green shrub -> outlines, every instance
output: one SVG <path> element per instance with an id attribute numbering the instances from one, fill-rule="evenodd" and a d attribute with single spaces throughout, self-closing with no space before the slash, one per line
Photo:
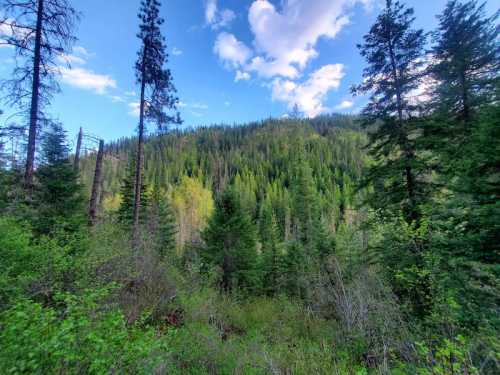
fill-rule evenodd
<path id="1" fill-rule="evenodd" d="M 55 373 L 78 374 L 131 373 L 150 373 L 158 361 L 154 359 L 166 350 L 161 340 L 157 340 L 154 331 L 135 327 L 127 328 L 122 314 L 116 309 L 105 308 L 96 302 L 106 296 L 106 291 L 92 291 L 81 297 L 67 294 L 57 296 L 58 303 L 64 307 L 59 311 L 52 308 L 43 308 L 40 304 L 27 300 L 22 300 L 10 309 L 3 312 L 0 316 L 0 372 L 7 374 L 42 374 Z"/>

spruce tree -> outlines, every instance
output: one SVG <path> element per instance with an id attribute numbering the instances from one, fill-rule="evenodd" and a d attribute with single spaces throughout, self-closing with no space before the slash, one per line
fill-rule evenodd
<path id="1" fill-rule="evenodd" d="M 500 79 L 499 71 L 500 67 L 500 47 L 498 43 L 498 26 L 496 22 L 499 12 L 490 17 L 485 17 L 485 4 L 479 5 L 477 0 L 465 1 L 452 0 L 448 2 L 443 12 L 439 17 L 439 26 L 434 35 L 434 45 L 432 49 L 433 63 L 431 67 L 432 78 L 437 82 L 434 92 L 434 104 L 437 111 L 446 122 L 446 141 L 450 142 L 450 138 L 463 136 L 466 128 L 470 128 L 470 123 L 479 107 L 499 99 L 495 96 L 495 91 Z"/>
<path id="2" fill-rule="evenodd" d="M 171 72 L 164 67 L 168 60 L 168 55 L 166 51 L 165 39 L 160 31 L 164 21 L 159 15 L 161 3 L 157 0 L 142 0 L 139 13 L 140 29 L 138 37 L 142 43 L 138 55 L 138 59 L 135 65 L 136 80 L 140 87 L 140 97 L 139 120 L 135 180 L 133 220 L 134 230 L 134 237 L 137 241 L 139 225 L 143 179 L 144 142 L 145 130 L 145 121 L 153 121 L 161 131 L 169 124 L 181 124 L 179 114 L 176 110 L 178 99 L 175 95 L 176 90 L 173 84 Z M 175 111 L 168 115 L 167 111 Z"/>
<path id="3" fill-rule="evenodd" d="M 261 208 L 260 218 L 259 222 L 260 226 L 261 252 L 262 252 L 261 260 L 262 284 L 264 292 L 270 295 L 274 295 L 284 290 L 285 274 L 285 260 L 284 245 L 280 240 L 279 229 L 277 221 L 272 208 L 269 203 L 264 203 Z"/>
<path id="4" fill-rule="evenodd" d="M 395 216 L 402 214 L 408 223 L 417 225 L 421 217 L 420 207 L 427 194 L 422 176 L 425 172 L 425 167 L 416 152 L 416 141 L 418 133 L 414 126 L 419 123 L 414 115 L 419 112 L 419 107 L 412 95 L 422 82 L 423 50 L 426 38 L 422 30 L 412 28 L 414 11 L 398 1 L 386 0 L 386 6 L 364 39 L 364 43 L 358 46 L 368 64 L 363 73 L 364 82 L 353 91 L 371 94 L 370 101 L 363 111 L 363 124 L 372 128 L 369 133 L 371 154 L 375 161 L 368 173 L 367 180 L 375 185 L 375 195 L 370 203 L 375 207 Z"/>
<path id="5" fill-rule="evenodd" d="M 61 230 L 68 232 L 76 232 L 84 222 L 84 202 L 81 187 L 78 182 L 78 175 L 70 161 L 69 153 L 65 133 L 60 124 L 53 123 L 44 136 L 43 143 L 41 164 L 36 172 L 37 181 L 34 192 L 33 201 L 36 212 L 33 225 L 38 234 L 51 234 Z"/>
<path id="6" fill-rule="evenodd" d="M 118 220 L 123 224 L 130 227 L 134 221 L 134 210 L 135 188 L 136 158 L 134 152 L 129 156 L 127 168 L 125 175 L 122 181 L 120 189 L 121 202 L 117 213 L 118 215 Z M 148 187 L 146 183 L 142 183 L 141 188 L 141 198 L 142 206 L 146 208 L 149 206 L 149 201 Z M 145 218 L 145 212 L 142 212 L 140 219 L 140 223 L 143 223 Z M 145 178 L 143 174 L 141 178 Z"/>
<path id="7" fill-rule="evenodd" d="M 148 216 L 149 226 L 154 237 L 159 256 L 164 259 L 167 255 L 173 256 L 175 254 L 176 244 L 177 225 L 174 212 L 172 208 L 168 197 L 164 194 L 159 186 L 155 184 L 151 197 L 151 203 Z"/>
<path id="8" fill-rule="evenodd" d="M 409 236 L 394 236 L 394 241 L 381 250 L 385 270 L 394 290 L 399 297 L 407 301 L 413 309 L 413 313 L 421 317 L 427 315 L 432 308 L 431 283 L 426 266 L 426 237 L 419 232 L 425 229 L 422 210 L 429 197 L 430 189 L 428 165 L 417 149 L 420 145 L 422 120 L 419 116 L 422 112 L 419 102 L 415 98 L 415 92 L 423 82 L 424 70 L 423 49 L 427 38 L 421 29 L 413 29 L 414 11 L 398 1 L 386 0 L 386 5 L 359 47 L 368 64 L 363 73 L 364 82 L 355 89 L 363 93 L 370 93 L 370 100 L 363 112 L 363 125 L 369 128 L 369 150 L 373 160 L 366 175 L 364 184 L 372 187 L 373 192 L 368 199 L 370 206 L 375 209 L 381 220 L 396 223 L 404 233 L 409 232 Z"/>
<path id="9" fill-rule="evenodd" d="M 232 188 L 227 188 L 218 200 L 215 211 L 202 236 L 206 246 L 201 255 L 206 263 L 220 267 L 222 273 L 221 286 L 223 290 L 228 291 L 235 289 L 242 289 L 248 291 L 254 291 L 258 289 L 260 280 L 257 268 L 256 231 L 248 214 L 241 207 L 238 193 Z"/>

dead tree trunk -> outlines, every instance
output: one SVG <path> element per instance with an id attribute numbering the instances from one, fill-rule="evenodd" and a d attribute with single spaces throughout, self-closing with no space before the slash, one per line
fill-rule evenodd
<path id="1" fill-rule="evenodd" d="M 96 164 L 94 177 L 89 205 L 89 214 L 88 212 L 89 220 L 89 225 L 92 227 L 96 225 L 97 219 L 97 207 L 99 191 L 99 188 L 101 184 L 102 174 L 103 155 L 104 147 L 104 141 L 100 139 L 99 147 L 96 159 Z"/>
<path id="2" fill-rule="evenodd" d="M 78 136 L 76 148 L 74 162 L 74 168 L 77 173 L 79 170 L 80 153 L 81 149 L 82 142 L 83 136 L 83 131 L 81 127 L 80 128 Z"/>
<path id="3" fill-rule="evenodd" d="M 28 141 L 27 149 L 26 166 L 24 180 L 25 187 L 28 199 L 31 199 L 33 184 L 34 165 L 36 145 L 36 138 L 38 127 L 39 103 L 40 75 L 41 52 L 42 36 L 42 27 L 44 7 L 44 0 L 38 0 L 37 19 L 33 63 L 33 75 L 32 90 L 30 112 L 30 117 Z"/>

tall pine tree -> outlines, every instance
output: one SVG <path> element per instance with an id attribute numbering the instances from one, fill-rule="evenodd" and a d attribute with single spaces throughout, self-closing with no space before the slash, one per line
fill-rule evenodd
<path id="1" fill-rule="evenodd" d="M 364 125 L 373 127 L 369 133 L 371 154 L 375 160 L 369 172 L 367 180 L 374 183 L 376 196 L 370 202 L 373 206 L 399 216 L 401 211 L 407 223 L 417 225 L 421 217 L 420 205 L 427 198 L 423 176 L 425 168 L 415 151 L 417 134 L 415 127 L 418 122 L 414 115 L 420 110 L 412 95 L 422 82 L 423 50 L 426 38 L 422 30 L 412 28 L 414 11 L 398 1 L 386 0 L 386 6 L 364 39 L 364 43 L 358 46 L 368 65 L 364 71 L 362 84 L 355 88 L 356 92 L 371 93 L 370 101 L 363 111 Z"/>
<path id="2" fill-rule="evenodd" d="M 145 121 L 153 121 L 161 131 L 169 124 L 178 124 L 182 122 L 176 109 L 178 99 L 175 95 L 176 90 L 173 84 L 171 72 L 164 67 L 168 60 L 168 55 L 166 51 L 165 39 L 160 31 L 164 21 L 159 15 L 161 3 L 157 0 L 142 0 L 139 13 L 140 25 L 140 30 L 138 34 L 141 44 L 135 68 L 137 82 L 140 86 L 139 121 L 138 133 L 137 154 L 134 190 L 134 204 L 133 217 L 134 239 L 138 238 L 140 212 L 141 208 L 141 195 L 143 180 L 144 138 L 145 134 Z M 174 114 L 169 114 L 165 111 L 174 111 Z"/>

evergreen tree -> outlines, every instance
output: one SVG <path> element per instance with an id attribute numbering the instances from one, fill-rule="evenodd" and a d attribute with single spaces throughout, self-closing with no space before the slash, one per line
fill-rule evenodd
<path id="1" fill-rule="evenodd" d="M 364 44 L 359 46 L 362 56 L 366 58 L 368 65 L 363 74 L 364 81 L 356 90 L 371 93 L 370 101 L 363 111 L 365 127 L 370 126 L 369 137 L 370 154 L 374 159 L 365 178 L 365 186 L 373 185 L 373 192 L 369 198 L 369 204 L 378 211 L 380 218 L 397 223 L 408 236 L 393 236 L 390 245 L 381 248 L 383 263 L 394 265 L 385 269 L 394 291 L 413 308 L 413 313 L 421 317 L 428 315 L 432 309 L 431 283 L 426 263 L 426 236 L 422 232 L 426 228 L 422 212 L 423 206 L 429 198 L 430 187 L 428 166 L 417 150 L 420 140 L 422 120 L 419 116 L 421 109 L 414 95 L 415 90 L 421 85 L 424 73 L 423 64 L 423 50 L 426 38 L 422 30 L 412 29 L 414 11 L 398 1 L 386 0 L 386 6 L 364 39 Z"/>
<path id="2" fill-rule="evenodd" d="M 422 82 L 423 47 L 426 39 L 423 31 L 411 29 L 414 21 L 413 9 L 407 8 L 398 1 L 386 0 L 386 6 L 364 39 L 364 44 L 359 46 L 362 56 L 366 58 L 368 65 L 363 74 L 364 82 L 354 90 L 371 94 L 370 102 L 363 111 L 365 126 L 377 126 L 369 132 L 370 142 L 370 150 L 375 162 L 368 172 L 367 181 L 373 182 L 376 194 L 370 202 L 373 206 L 396 216 L 400 215 L 401 208 L 406 221 L 417 225 L 421 217 L 420 207 L 427 194 L 422 176 L 425 172 L 425 168 L 415 151 L 417 138 L 415 114 L 420 110 L 412 95 Z"/>
<path id="3" fill-rule="evenodd" d="M 293 193 L 293 210 L 294 222 L 295 238 L 301 242 L 304 246 L 312 251 L 314 247 L 316 231 L 320 215 L 317 196 L 318 196 L 315 186 L 311 168 L 304 160 L 300 160 L 297 165 L 295 178 L 293 184 L 294 188 Z"/>
<path id="4" fill-rule="evenodd" d="M 206 247 L 201 255 L 207 263 L 220 267 L 222 271 L 221 287 L 227 291 L 239 288 L 251 291 L 259 288 L 259 274 L 257 268 L 256 231 L 247 213 L 242 209 L 237 192 L 228 187 L 223 193 L 217 203 L 215 212 L 203 234 Z"/>
<path id="5" fill-rule="evenodd" d="M 430 121 L 426 127 L 426 143 L 424 147 L 433 151 L 440 158 L 439 170 L 443 173 L 444 181 L 448 188 L 452 187 L 449 183 L 453 176 L 463 172 L 464 159 L 470 156 L 463 153 L 464 146 L 469 142 L 473 132 L 474 121 L 481 108 L 498 100 L 498 89 L 500 82 L 500 47 L 498 43 L 498 27 L 496 23 L 498 12 L 491 17 L 485 17 L 484 4 L 479 6 L 477 0 L 462 2 L 454 0 L 448 2 L 444 11 L 439 17 L 439 27 L 434 33 L 434 45 L 432 50 L 433 62 L 430 68 L 431 77 L 434 83 L 432 94 L 433 121 Z"/>
<path id="6" fill-rule="evenodd" d="M 269 203 L 262 205 L 259 221 L 262 257 L 261 256 L 262 263 L 261 268 L 263 276 L 262 282 L 264 292 L 270 295 L 276 294 L 283 290 L 284 286 L 285 266 L 285 257 L 283 244 L 280 240 L 279 229 L 276 218 Z"/>
<path id="7" fill-rule="evenodd" d="M 149 210 L 149 224 L 152 233 L 155 237 L 155 242 L 157 246 L 160 257 L 163 258 L 168 255 L 172 256 L 175 255 L 177 226 L 174 212 L 168 198 L 156 184 L 151 195 L 151 206 Z"/>
<path id="8" fill-rule="evenodd" d="M 144 142 L 145 126 L 145 121 L 154 121 L 160 130 L 164 129 L 168 124 L 181 123 L 178 112 L 172 115 L 167 114 L 165 110 L 176 110 L 178 100 L 175 94 L 176 90 L 173 84 L 170 70 L 163 68 L 169 58 L 166 52 L 165 39 L 162 35 L 160 29 L 164 22 L 160 15 L 160 2 L 156 0 L 142 0 L 139 16 L 141 22 L 138 37 L 142 41 L 135 68 L 137 82 L 140 86 L 140 98 L 139 119 L 136 168 L 135 177 L 134 207 L 133 214 L 134 238 L 137 240 L 141 205 L 143 178 Z"/>
<path id="9" fill-rule="evenodd" d="M 498 26 L 496 22 L 499 12 L 490 17 L 485 17 L 485 4 L 479 5 L 477 0 L 462 2 L 458 0 L 453 0 L 448 2 L 444 11 L 439 17 L 439 28 L 434 34 L 435 43 L 432 50 L 433 63 L 431 67 L 432 78 L 436 81 L 436 87 L 434 91 L 434 104 L 441 117 L 448 120 L 442 125 L 446 127 L 445 141 L 449 142 L 453 138 L 463 137 L 466 130 L 470 133 L 470 122 L 480 106 L 499 99 L 495 95 L 495 89 L 499 82 L 500 56 L 500 47 L 498 43 Z"/>
<path id="10" fill-rule="evenodd" d="M 128 159 L 128 164 L 125 176 L 122 181 L 120 192 L 121 199 L 120 206 L 117 213 L 119 221 L 123 224 L 130 226 L 133 224 L 134 205 L 135 193 L 135 184 L 136 162 L 135 154 L 131 154 Z M 141 186 L 141 201 L 143 207 L 148 207 L 150 202 L 147 184 L 143 183 Z M 140 222 L 143 223 L 145 218 L 145 211 L 141 215 Z"/>
<path id="11" fill-rule="evenodd" d="M 37 182 L 34 192 L 33 201 L 36 212 L 33 225 L 38 234 L 50 234 L 60 230 L 71 232 L 77 231 L 84 222 L 84 215 L 83 198 L 81 187 L 78 182 L 78 175 L 75 171 L 70 161 L 68 148 L 64 132 L 61 125 L 53 123 L 45 135 L 43 142 L 41 164 L 36 172 Z"/>

